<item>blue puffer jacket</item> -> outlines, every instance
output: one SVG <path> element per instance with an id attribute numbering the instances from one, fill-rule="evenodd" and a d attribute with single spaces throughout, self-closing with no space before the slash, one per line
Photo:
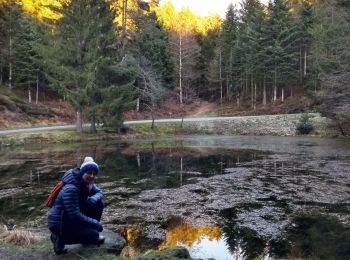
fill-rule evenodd
<path id="1" fill-rule="evenodd" d="M 76 168 L 67 171 L 64 175 L 62 179 L 65 184 L 59 193 L 53 205 L 50 209 L 48 215 L 48 227 L 50 228 L 55 226 L 60 228 L 60 229 L 64 228 L 65 224 L 66 223 L 70 225 L 80 225 L 93 228 L 99 231 L 102 231 L 102 225 L 96 220 L 85 215 L 81 213 L 81 208 L 84 204 L 90 201 L 95 201 L 102 200 L 103 195 L 100 189 L 94 184 L 93 184 L 88 187 L 81 182 L 80 168 Z"/>

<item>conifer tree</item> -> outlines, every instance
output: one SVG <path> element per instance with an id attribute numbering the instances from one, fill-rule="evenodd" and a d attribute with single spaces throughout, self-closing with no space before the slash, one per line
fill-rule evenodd
<path id="1" fill-rule="evenodd" d="M 266 57 L 268 57 L 265 64 L 266 64 L 268 77 L 271 81 L 273 86 L 273 102 L 277 100 L 278 89 L 281 89 L 281 99 L 283 102 L 284 96 L 284 90 L 287 83 L 291 83 L 296 77 L 296 64 L 295 47 L 297 38 L 296 35 L 297 32 L 296 27 L 286 4 L 283 0 L 275 0 L 269 4 L 269 17 L 267 21 L 267 27 L 266 42 L 268 47 L 266 51 Z"/>
<path id="2" fill-rule="evenodd" d="M 152 65 L 157 72 L 161 77 L 163 82 L 167 88 L 173 88 L 173 63 L 172 65 L 168 41 L 168 34 L 161 26 L 157 20 L 156 14 L 153 12 L 133 12 L 131 15 L 134 21 L 135 26 L 135 30 L 130 33 L 130 43 L 127 50 L 132 53 L 134 57 L 145 57 Z"/>
<path id="3" fill-rule="evenodd" d="M 238 36 L 238 29 L 239 27 L 238 16 L 232 4 L 228 6 L 225 18 L 222 28 L 222 32 L 220 36 L 220 41 L 222 52 L 221 56 L 227 58 L 223 60 L 224 68 L 223 67 L 225 81 L 226 85 L 226 90 L 227 98 L 230 98 L 231 92 L 235 93 L 237 98 L 239 95 L 239 74 L 238 70 L 239 66 L 239 61 L 237 56 L 235 56 L 235 47 L 237 46 Z"/>
<path id="4" fill-rule="evenodd" d="M 82 132 L 82 123 L 81 116 L 83 112 L 88 116 L 91 122 L 92 131 L 96 131 L 95 126 L 96 114 L 100 97 L 100 88 L 102 87 L 98 81 L 98 72 L 101 73 L 100 67 L 115 63 L 117 56 L 115 27 L 113 20 L 115 16 L 108 0 L 73 0 L 71 1 L 62 3 L 62 7 L 50 7 L 56 12 L 60 14 L 62 18 L 57 21 L 53 20 L 54 31 L 53 29 L 51 46 L 43 47 L 41 53 L 45 58 L 46 66 L 49 78 L 52 84 L 61 94 L 67 98 L 77 112 L 77 130 Z"/>
<path id="5" fill-rule="evenodd" d="M 298 14 L 298 37 L 297 41 L 299 46 L 299 74 L 300 80 L 302 83 L 307 75 L 309 61 L 309 54 L 312 41 L 311 29 L 313 25 L 315 18 L 314 8 L 309 2 L 304 1 L 299 5 Z"/>
<path id="6" fill-rule="evenodd" d="M 162 28 L 157 20 L 154 12 L 148 13 L 134 12 L 132 15 L 135 25 L 135 31 L 131 33 L 130 42 L 128 50 L 135 59 L 133 63 L 139 78 L 145 76 L 151 81 L 148 82 L 156 82 L 158 83 L 152 85 L 162 85 L 160 89 L 165 88 L 169 89 L 173 87 L 173 65 L 171 59 L 169 50 L 167 33 Z M 146 102 L 145 105 L 147 105 L 147 98 L 143 95 L 145 87 L 144 80 L 142 79 L 136 81 L 136 88 L 139 95 L 137 102 L 136 110 L 139 112 L 140 102 Z"/>
<path id="7" fill-rule="evenodd" d="M 22 14 L 22 10 L 20 6 L 16 0 L 5 0 L 0 2 L 0 83 L 6 80 L 8 83 L 10 90 L 13 85 L 13 73 L 15 58 L 14 54 L 14 50 L 15 38 L 18 31 L 18 27 L 20 18 Z"/>
<path id="8" fill-rule="evenodd" d="M 261 4 L 256 0 L 248 0 L 243 2 L 241 12 L 241 19 L 243 22 L 240 27 L 239 34 L 239 39 L 242 43 L 239 45 L 241 54 L 241 68 L 243 80 L 243 94 L 249 94 L 252 108 L 255 109 L 256 105 L 258 83 L 262 73 L 261 68 L 263 62 L 262 57 L 262 47 L 260 44 L 262 37 L 261 27 L 264 19 L 263 14 L 263 9 Z"/>
<path id="9" fill-rule="evenodd" d="M 321 109 L 323 114 L 334 119 L 338 123 L 339 129 L 344 136 L 350 134 L 350 91 L 350 48 L 348 43 L 350 42 L 350 6 L 347 1 L 339 0 L 332 0 L 328 1 L 322 1 L 316 5 L 316 21 L 311 31 L 314 40 L 311 49 L 311 70 L 314 83 L 313 83 L 315 92 L 322 102 Z"/>
<path id="10" fill-rule="evenodd" d="M 14 49 L 15 55 L 14 80 L 16 83 L 16 85 L 23 86 L 27 87 L 28 91 L 28 102 L 31 103 L 31 86 L 38 82 L 39 72 L 39 67 L 37 64 L 37 54 L 35 48 L 35 44 L 39 37 L 36 30 L 36 23 L 32 18 L 27 15 L 23 15 L 19 22 L 19 29 L 17 34 L 15 38 L 15 42 Z"/>

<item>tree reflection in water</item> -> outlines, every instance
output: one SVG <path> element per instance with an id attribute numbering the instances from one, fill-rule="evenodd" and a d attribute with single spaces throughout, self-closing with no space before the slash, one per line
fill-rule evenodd
<path id="1" fill-rule="evenodd" d="M 350 255 L 350 226 L 342 223 L 336 218 L 324 215 L 311 213 L 307 214 L 303 213 L 292 218 L 291 223 L 285 230 L 283 237 L 272 239 L 259 237 L 255 231 L 243 226 L 239 226 L 237 222 L 237 208 L 226 209 L 221 212 L 223 223 L 223 230 L 226 242 L 232 254 L 236 254 L 241 251 L 240 256 L 246 259 L 253 259 L 266 257 L 270 258 L 307 259 L 349 259 Z"/>

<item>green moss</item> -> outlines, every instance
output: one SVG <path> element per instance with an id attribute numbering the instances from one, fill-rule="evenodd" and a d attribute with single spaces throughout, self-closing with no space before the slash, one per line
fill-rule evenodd
<path id="1" fill-rule="evenodd" d="M 151 123 L 145 123 L 139 124 L 129 125 L 129 128 L 133 129 L 133 130 L 141 133 L 145 133 L 164 134 L 175 134 L 176 130 L 177 129 L 181 127 L 181 123 L 173 122 L 169 123 L 155 123 L 153 128 L 152 130 Z"/>
<path id="2" fill-rule="evenodd" d="M 187 249 L 183 247 L 177 246 L 176 247 L 164 249 L 159 251 L 153 250 L 150 251 L 140 258 L 138 259 L 153 260 L 162 260 L 181 259 L 192 259 Z"/>
<path id="3" fill-rule="evenodd" d="M 0 243 L 0 247 L 3 259 L 50 259 L 55 258 L 55 254 L 53 250 L 52 245 L 48 238 L 47 238 L 42 241 L 35 244 L 25 245 L 16 245 Z M 80 250 L 77 252 L 72 251 L 66 254 L 62 255 L 64 259 L 76 259 L 80 258 L 85 259 L 107 260 L 112 259 L 124 259 L 118 257 L 113 253 L 109 253 L 106 248 L 84 248 L 84 250 Z"/>
<path id="4" fill-rule="evenodd" d="M 116 256 L 116 254 L 111 252 L 106 248 L 87 247 L 81 249 L 77 251 L 73 250 L 61 256 L 65 259 L 80 259 L 103 260 L 107 260 L 114 259 L 112 260 L 133 259 L 161 260 L 180 259 L 191 259 L 188 250 L 182 247 L 178 247 L 168 248 L 160 251 L 156 250 L 152 250 L 143 255 L 132 257 L 124 257 Z M 2 259 L 56 259 L 55 253 L 53 252 L 52 245 L 48 237 L 39 242 L 34 244 L 26 245 L 14 245 L 0 242 L 0 250 Z"/>

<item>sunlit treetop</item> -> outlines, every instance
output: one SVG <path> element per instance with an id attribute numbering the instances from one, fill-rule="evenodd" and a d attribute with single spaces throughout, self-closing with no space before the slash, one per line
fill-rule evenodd
<path id="1" fill-rule="evenodd" d="M 126 27 L 129 29 L 133 28 L 134 26 L 133 20 L 131 18 L 131 13 L 136 11 L 140 9 L 139 8 L 138 0 L 127 0 L 127 6 L 126 4 L 127 12 Z M 112 7 L 116 9 L 117 15 L 114 21 L 115 21 L 117 25 L 121 27 L 122 25 L 122 21 L 123 17 L 122 12 L 123 14 L 123 0 L 113 0 L 112 3 Z"/>
<path id="2" fill-rule="evenodd" d="M 302 5 L 304 3 L 311 4 L 311 5 L 315 4 L 315 3 L 320 0 L 288 0 L 287 3 L 288 6 L 290 7 L 290 11 L 293 12 L 296 10 L 296 7 Z"/>
<path id="3" fill-rule="evenodd" d="M 156 9 L 156 12 L 159 20 L 165 29 L 179 33 L 185 34 L 190 33 L 199 33 L 205 35 L 210 31 L 221 26 L 221 20 L 219 16 L 215 14 L 211 14 L 207 16 L 199 16 L 193 13 L 190 9 L 186 8 L 182 8 L 180 11 L 176 11 L 172 3 L 171 2 L 167 2 Z"/>
<path id="4" fill-rule="evenodd" d="M 49 7 L 50 6 L 54 6 L 58 7 L 66 0 L 19 0 L 20 4 L 21 2 L 23 7 L 24 11 L 28 12 L 31 16 L 39 20 L 42 20 L 43 18 L 58 19 L 60 18 L 60 15 L 52 11 Z"/>

